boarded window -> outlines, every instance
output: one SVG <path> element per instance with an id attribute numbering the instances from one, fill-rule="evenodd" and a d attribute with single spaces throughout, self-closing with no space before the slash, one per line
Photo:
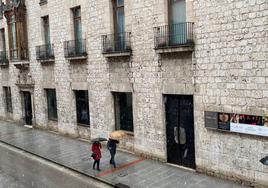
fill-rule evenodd
<path id="1" fill-rule="evenodd" d="M 77 123 L 87 125 L 91 124 L 90 123 L 89 110 L 88 91 L 84 90 L 77 90 L 75 91 L 76 103 L 76 107 L 77 119 Z"/>
<path id="2" fill-rule="evenodd" d="M 11 91 L 10 87 L 3 87 L 4 91 L 4 95 L 6 104 L 6 111 L 10 113 L 12 113 L 12 104 Z"/>
<path id="3" fill-rule="evenodd" d="M 116 130 L 123 130 L 132 132 L 134 131 L 133 126 L 133 120 L 132 101 L 132 93 L 114 93 L 115 109 Z"/>
<path id="4" fill-rule="evenodd" d="M 48 89 L 46 90 L 47 96 L 47 101 L 48 115 L 48 119 L 51 120 L 57 120 L 57 106 L 56 91 L 55 89 Z"/>

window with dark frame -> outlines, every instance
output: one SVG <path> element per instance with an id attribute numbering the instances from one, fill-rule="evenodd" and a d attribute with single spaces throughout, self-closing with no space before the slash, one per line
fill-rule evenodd
<path id="1" fill-rule="evenodd" d="M 44 16 L 43 18 L 42 16 L 43 25 L 43 29 L 44 33 L 43 37 L 44 35 L 45 44 L 48 45 L 50 44 L 50 31 L 49 20 L 49 16 Z"/>
<path id="2" fill-rule="evenodd" d="M 6 106 L 6 111 L 10 113 L 11 113 L 13 112 L 12 105 L 11 89 L 10 87 L 3 87 L 4 91 Z"/>
<path id="3" fill-rule="evenodd" d="M 57 106 L 56 91 L 55 89 L 46 89 L 47 99 L 47 103 L 48 115 L 48 119 L 51 120 L 56 120 L 58 119 L 57 112 Z"/>
<path id="4" fill-rule="evenodd" d="M 82 34 L 81 19 L 81 9 L 79 5 L 78 7 L 76 7 L 72 9 L 73 13 L 73 17 L 74 29 L 74 34 L 75 40 L 81 40 L 82 38 Z"/>
<path id="5" fill-rule="evenodd" d="M 77 121 L 78 124 L 82 124 L 86 126 L 89 126 L 90 124 L 89 109 L 88 92 L 89 91 L 83 90 L 75 90 L 76 105 Z"/>
<path id="6" fill-rule="evenodd" d="M 124 7 L 124 0 L 113 0 L 114 12 L 113 14 L 114 18 L 114 28 L 115 32 L 113 33 L 121 33 L 125 32 L 125 24 Z"/>
<path id="7" fill-rule="evenodd" d="M 114 101 L 115 115 L 116 130 L 122 130 L 132 132 L 134 131 L 133 124 L 133 116 L 132 97 L 132 93 L 115 92 L 114 94 L 113 92 L 114 97 Z"/>

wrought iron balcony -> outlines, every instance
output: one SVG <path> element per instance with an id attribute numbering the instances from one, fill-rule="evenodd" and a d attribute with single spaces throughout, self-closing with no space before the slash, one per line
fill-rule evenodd
<path id="1" fill-rule="evenodd" d="M 48 44 L 44 45 L 36 46 L 36 59 L 42 61 L 50 61 L 54 60 L 54 45 L 52 44 Z"/>
<path id="2" fill-rule="evenodd" d="M 194 46 L 193 35 L 193 23 L 189 22 L 184 22 L 186 23 L 181 23 L 168 25 L 157 27 L 154 28 L 155 36 L 155 49 L 175 48 L 182 46 Z"/>
<path id="3" fill-rule="evenodd" d="M 8 62 L 7 52 L 5 51 L 0 51 L 0 66 L 3 66 L 8 65 L 8 64 L 9 60 Z"/>
<path id="4" fill-rule="evenodd" d="M 131 51 L 131 44 L 130 39 L 131 33 L 129 32 L 122 32 L 124 33 L 119 33 L 107 35 L 103 35 L 102 37 L 103 53 L 104 54 L 121 54 L 130 55 Z"/>
<path id="5" fill-rule="evenodd" d="M 73 58 L 78 59 L 82 59 L 86 58 L 87 54 L 86 45 L 86 40 L 84 39 L 80 39 L 82 40 L 77 40 L 65 41 L 64 44 L 64 49 L 65 57 L 68 58 L 72 59 Z"/>
<path id="6" fill-rule="evenodd" d="M 13 61 L 21 61 L 28 60 L 28 50 L 26 49 L 19 49 L 21 50 L 17 49 L 10 49 L 10 59 Z"/>

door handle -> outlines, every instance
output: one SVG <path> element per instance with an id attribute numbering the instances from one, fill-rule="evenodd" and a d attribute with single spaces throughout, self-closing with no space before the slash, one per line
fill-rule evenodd
<path id="1" fill-rule="evenodd" d="M 178 134 L 178 127 L 174 127 L 174 141 L 178 144 L 179 143 Z"/>

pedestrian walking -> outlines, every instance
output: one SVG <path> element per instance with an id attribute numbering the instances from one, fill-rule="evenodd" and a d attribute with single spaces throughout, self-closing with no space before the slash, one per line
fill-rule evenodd
<path id="1" fill-rule="evenodd" d="M 94 160 L 93 167 L 94 171 L 95 169 L 96 164 L 97 166 L 97 170 L 100 171 L 100 160 L 102 156 L 101 154 L 101 150 L 102 146 L 101 146 L 100 142 L 97 141 L 93 143 L 92 146 L 92 152 L 93 152 L 92 156 Z"/>
<path id="2" fill-rule="evenodd" d="M 107 144 L 107 147 L 110 152 L 111 157 L 110 161 L 110 165 L 111 163 L 114 167 L 115 169 L 116 167 L 115 159 L 116 149 L 117 146 L 115 145 L 120 143 L 118 142 L 120 141 L 116 140 L 110 138 Z"/>

